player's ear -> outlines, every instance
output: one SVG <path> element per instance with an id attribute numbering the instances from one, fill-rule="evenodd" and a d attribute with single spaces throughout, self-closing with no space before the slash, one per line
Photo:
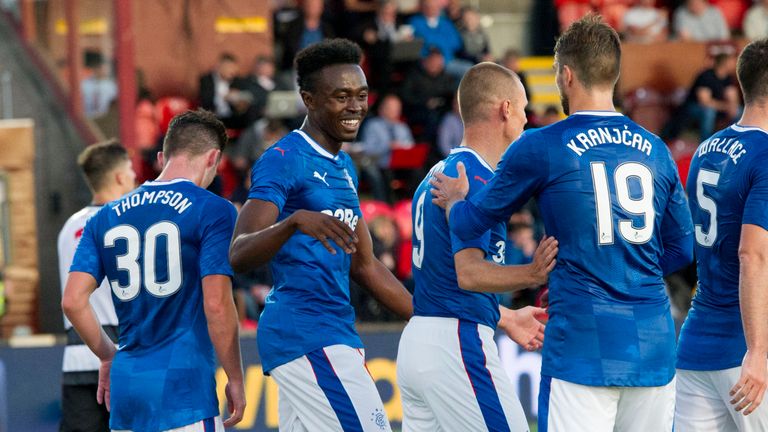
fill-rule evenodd
<path id="1" fill-rule="evenodd" d="M 499 108 L 499 112 L 503 120 L 506 121 L 510 118 L 512 110 L 512 103 L 510 100 L 506 99 L 501 104 Z"/>
<path id="2" fill-rule="evenodd" d="M 569 86 L 573 83 L 574 77 L 573 70 L 567 65 L 563 65 L 562 68 L 562 74 L 564 83 L 568 86 Z"/>
<path id="3" fill-rule="evenodd" d="M 221 151 L 218 149 L 212 149 L 210 150 L 209 150 L 206 156 L 206 166 L 211 167 L 217 166 L 221 158 Z"/>
<path id="4" fill-rule="evenodd" d="M 165 164 L 165 157 L 163 151 L 159 151 L 158 153 L 157 151 L 157 160 L 161 167 L 163 167 Z"/>
<path id="5" fill-rule="evenodd" d="M 301 90 L 300 93 L 303 102 L 307 109 L 310 110 L 314 109 L 314 105 L 315 103 L 313 95 L 311 92 L 305 90 Z"/>

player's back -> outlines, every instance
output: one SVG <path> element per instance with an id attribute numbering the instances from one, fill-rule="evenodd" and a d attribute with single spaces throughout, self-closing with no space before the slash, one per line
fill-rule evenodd
<path id="1" fill-rule="evenodd" d="M 495 229 L 480 238 L 465 242 L 460 240 L 450 233 L 444 210 L 431 202 L 430 181 L 437 171 L 453 177 L 457 175 L 457 163 L 462 162 L 465 167 L 470 186 L 467 197 L 471 197 L 489 181 L 493 174 L 493 170 L 478 154 L 468 147 L 460 147 L 453 150 L 447 158 L 435 165 L 416 190 L 412 210 L 413 234 L 413 246 L 412 261 L 415 286 L 414 295 L 414 315 L 423 316 L 456 318 L 489 326 L 494 329 L 499 318 L 498 301 L 496 294 L 466 291 L 460 288 L 458 284 L 453 255 L 460 250 L 467 248 L 475 248 L 483 250 L 488 258 L 499 264 L 504 264 L 506 230 L 504 223 L 499 223 Z"/>
<path id="2" fill-rule="evenodd" d="M 666 146 L 662 141 L 619 113 L 583 111 L 549 127 L 528 131 L 508 149 L 495 176 L 494 195 L 481 190 L 473 202 L 484 201 L 483 208 L 502 214 L 522 205 L 529 196 L 537 196 L 547 233 L 559 241 L 558 264 L 549 277 L 550 319 L 547 326 L 542 374 L 585 385 L 606 386 L 655 386 L 667 384 L 674 375 L 674 329 L 665 292 L 660 261 L 663 250 L 662 241 L 684 236 L 688 212 L 676 169 Z"/>
<path id="3" fill-rule="evenodd" d="M 715 134 L 700 145 L 693 157 L 689 171 L 688 188 L 689 203 L 695 227 L 695 251 L 699 283 L 692 307 L 681 331 L 678 349 L 678 368 L 692 370 L 720 370 L 739 366 L 746 351 L 746 345 L 739 306 L 739 285 L 740 263 L 738 255 L 742 224 L 755 224 L 768 229 L 768 214 L 764 204 L 768 194 L 765 184 L 768 179 L 768 133 L 758 128 L 747 128 L 734 125 Z"/>
<path id="4" fill-rule="evenodd" d="M 209 275 L 232 275 L 227 253 L 236 215 L 232 204 L 186 180 L 180 179 L 167 182 L 148 182 L 132 192 L 108 204 L 88 223 L 72 271 L 84 271 L 109 279 L 120 324 L 119 346 L 112 365 L 112 429 L 164 430 L 189 424 L 218 415 L 214 376 L 215 356 L 208 332 L 203 303 L 202 278 Z M 97 251 L 98 257 L 82 253 L 80 249 Z"/>

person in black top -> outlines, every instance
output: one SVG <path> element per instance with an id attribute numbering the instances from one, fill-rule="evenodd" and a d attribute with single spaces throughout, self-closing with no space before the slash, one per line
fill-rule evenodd
<path id="1" fill-rule="evenodd" d="M 720 54 L 714 57 L 714 66 L 701 72 L 696 78 L 685 101 L 677 113 L 665 127 L 661 135 L 663 139 L 668 140 L 677 138 L 683 128 L 694 120 L 699 124 L 700 141 L 704 141 L 713 133 L 717 116 L 722 115 L 729 119 L 735 119 L 740 115 L 741 107 L 739 94 L 732 75 L 735 69 L 735 57 L 730 54 Z"/>

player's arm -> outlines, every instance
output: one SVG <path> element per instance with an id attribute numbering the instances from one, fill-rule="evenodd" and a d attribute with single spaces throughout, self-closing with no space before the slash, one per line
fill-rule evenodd
<path id="1" fill-rule="evenodd" d="M 346 253 L 354 253 L 356 249 L 357 236 L 349 227 L 337 218 L 318 212 L 298 210 L 278 223 L 279 209 L 274 203 L 257 199 L 249 199 L 242 208 L 237 219 L 233 238 L 229 252 L 230 263 L 236 272 L 243 272 L 266 263 L 273 257 L 287 240 L 298 230 L 320 241 L 331 254 L 336 254 L 336 250 L 330 242 L 336 243 Z"/>
<path id="2" fill-rule="evenodd" d="M 768 313 L 768 231 L 757 225 L 743 224 L 738 255 L 740 262 L 739 297 L 742 320 L 747 347 L 747 352 L 743 360 L 740 379 L 731 390 L 732 403 L 737 411 L 743 410 L 743 414 L 747 415 L 754 411 L 762 402 L 766 388 L 766 372 L 768 365 L 768 321 L 766 317 Z"/>
<path id="3" fill-rule="evenodd" d="M 374 256 L 371 236 L 368 227 L 363 218 L 360 218 L 356 228 L 356 232 L 358 237 L 357 250 L 352 256 L 350 275 L 357 283 L 369 291 L 376 299 L 390 310 L 405 319 L 410 319 L 413 313 L 412 297 L 399 280 Z"/>
<path id="4" fill-rule="evenodd" d="M 99 285 L 91 274 L 76 271 L 69 274 L 64 291 L 62 301 L 62 309 L 85 344 L 103 361 L 112 359 L 116 350 L 114 344 L 104 331 L 89 301 L 90 296 Z"/>
<path id="5" fill-rule="evenodd" d="M 224 423 L 226 427 L 231 427 L 238 423 L 242 418 L 245 406 L 244 386 L 237 313 L 232 293 L 231 277 L 224 275 L 207 275 L 202 280 L 202 284 L 204 303 L 204 310 L 208 325 L 208 331 L 219 361 L 227 376 L 228 382 L 226 388 L 227 397 L 230 416 Z"/>
<path id="6" fill-rule="evenodd" d="M 109 374 L 116 349 L 114 344 L 103 329 L 89 301 L 90 296 L 98 286 L 96 279 L 91 274 L 84 272 L 74 271 L 69 273 L 62 298 L 62 309 L 81 338 L 90 349 L 101 361 L 97 390 L 97 403 L 104 403 L 107 409 L 110 410 L 110 385 Z"/>
<path id="7" fill-rule="evenodd" d="M 669 197 L 662 218 L 660 233 L 663 252 L 659 262 L 664 276 L 671 274 L 691 264 L 694 258 L 694 247 L 693 222 L 687 199 L 675 165 L 670 155 L 666 160 L 667 165 L 666 170 L 671 173 Z M 689 185 L 695 184 L 695 180 L 689 176 Z M 690 176 L 694 175 L 692 171 Z"/>
<path id="8" fill-rule="evenodd" d="M 470 291 L 485 292 L 501 292 L 514 291 L 546 284 L 549 274 L 556 264 L 556 257 L 558 250 L 558 241 L 553 237 L 545 237 L 540 243 L 530 264 L 522 265 L 500 265 L 485 259 L 485 253 L 479 248 L 468 248 L 458 251 L 454 256 L 455 265 L 459 286 L 463 289 Z"/>

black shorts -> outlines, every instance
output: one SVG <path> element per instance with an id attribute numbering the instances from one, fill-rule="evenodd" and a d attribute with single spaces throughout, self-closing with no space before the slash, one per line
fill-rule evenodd
<path id="1" fill-rule="evenodd" d="M 96 398 L 97 388 L 97 384 L 65 385 L 62 386 L 62 417 L 60 427 L 60 432 L 109 432 L 109 413 L 104 405 L 98 404 Z"/>

